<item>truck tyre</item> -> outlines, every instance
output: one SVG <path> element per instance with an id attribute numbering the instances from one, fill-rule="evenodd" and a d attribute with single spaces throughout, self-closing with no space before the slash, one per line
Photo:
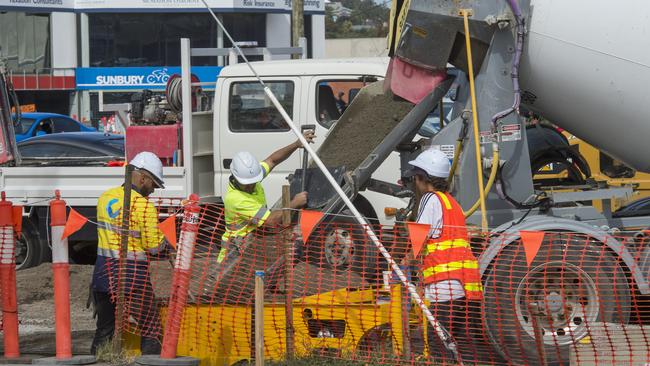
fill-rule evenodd
<path id="1" fill-rule="evenodd" d="M 22 231 L 16 242 L 15 261 L 16 259 L 16 269 L 19 270 L 30 268 L 40 265 L 43 261 L 45 250 L 37 229 L 31 220 L 23 217 L 22 226 Z"/>
<path id="2" fill-rule="evenodd" d="M 349 211 L 345 211 L 330 222 L 322 223 L 314 232 L 306 244 L 306 255 L 308 263 L 321 267 L 343 271 L 349 270 L 356 273 L 362 277 L 364 281 L 373 282 L 381 277 L 381 255 L 372 241 L 367 235 L 363 227 L 361 227 Z"/>
<path id="3" fill-rule="evenodd" d="M 599 242 L 589 241 L 583 236 L 575 237 L 568 233 L 547 235 L 533 262 L 528 269 L 523 247 L 515 243 L 503 248 L 484 277 L 485 296 L 483 314 L 490 339 L 502 356 L 514 364 L 542 365 L 539 349 L 535 340 L 535 323 L 543 336 L 546 365 L 568 365 L 570 346 L 589 335 L 589 327 L 598 322 L 628 323 L 630 309 L 630 290 L 625 273 L 614 256 Z"/>

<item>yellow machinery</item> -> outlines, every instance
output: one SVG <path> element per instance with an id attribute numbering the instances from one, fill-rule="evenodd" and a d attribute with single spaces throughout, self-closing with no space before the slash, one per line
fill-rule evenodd
<path id="1" fill-rule="evenodd" d="M 374 355 L 399 357 L 404 353 L 405 325 L 421 322 L 423 318 L 416 307 L 411 308 L 410 313 L 406 313 L 405 293 L 400 285 L 393 285 L 389 291 L 374 289 L 361 290 L 341 289 L 294 300 L 293 314 L 295 334 L 294 341 L 296 358 L 324 354 L 347 358 L 358 355 L 365 360 L 372 359 Z M 253 329 L 254 323 L 252 306 L 238 305 L 190 305 L 185 308 L 177 354 L 181 356 L 191 356 L 200 360 L 202 365 L 233 365 L 254 359 Z M 264 331 L 265 359 L 278 361 L 285 359 L 285 303 L 264 303 Z M 128 333 L 124 338 L 127 351 L 136 355 L 139 351 L 139 338 Z M 167 309 L 162 308 L 163 326 Z"/>
<path id="2" fill-rule="evenodd" d="M 570 146 L 582 157 L 589 168 L 590 172 L 590 177 L 584 177 L 593 179 L 597 183 L 604 184 L 609 187 L 616 187 L 631 186 L 633 189 L 633 195 L 627 198 L 614 198 L 611 202 L 611 210 L 615 211 L 628 204 L 641 198 L 650 197 L 650 174 L 638 172 L 611 158 L 606 154 L 580 139 L 566 132 L 562 133 L 569 142 Z M 546 179 L 567 179 L 569 174 L 566 169 L 558 164 L 553 163 L 547 165 L 538 171 L 534 178 L 536 182 Z M 596 201 L 592 204 L 602 212 L 602 201 Z M 570 189 L 570 185 L 564 189 Z"/>

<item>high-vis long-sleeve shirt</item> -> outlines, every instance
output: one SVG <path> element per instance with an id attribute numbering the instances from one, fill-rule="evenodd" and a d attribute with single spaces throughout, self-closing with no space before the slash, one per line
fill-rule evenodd
<path id="1" fill-rule="evenodd" d="M 152 202 L 135 190 L 131 191 L 130 223 L 128 232 L 122 232 L 122 214 L 124 191 L 124 187 L 120 186 L 104 192 L 99 198 L 97 207 L 98 233 L 98 240 L 97 259 L 94 271 L 92 284 L 94 291 L 109 292 L 111 287 L 111 279 L 115 283 L 117 274 L 118 262 L 120 255 L 121 237 L 128 234 L 128 250 L 126 256 L 124 275 L 131 277 L 126 282 L 134 282 L 134 286 L 149 281 L 149 257 L 160 253 L 167 246 L 162 233 L 158 227 L 158 211 Z"/>

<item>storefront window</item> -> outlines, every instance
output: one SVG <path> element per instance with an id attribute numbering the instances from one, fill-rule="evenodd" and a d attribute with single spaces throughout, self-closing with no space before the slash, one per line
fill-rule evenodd
<path id="1" fill-rule="evenodd" d="M 33 14 L 17 12 L 7 12 L 5 13 L 0 13 L 0 57 L 6 60 L 8 68 L 15 72 L 22 72 L 33 73 L 37 71 L 51 67 L 50 42 L 50 16 L 46 14 Z"/>
<path id="2" fill-rule="evenodd" d="M 190 38 L 194 48 L 217 48 L 217 25 L 209 14 L 185 13 L 140 14 L 108 13 L 88 14 L 90 27 L 90 67 L 101 67 L 158 66 L 180 66 L 180 38 Z M 255 41 L 261 47 L 266 45 L 266 14 L 247 14 L 235 13 L 233 14 L 223 14 L 223 23 L 236 41 Z M 217 58 L 195 58 L 192 63 L 197 66 L 217 65 Z M 228 40 L 224 38 L 224 47 L 230 47 Z"/>

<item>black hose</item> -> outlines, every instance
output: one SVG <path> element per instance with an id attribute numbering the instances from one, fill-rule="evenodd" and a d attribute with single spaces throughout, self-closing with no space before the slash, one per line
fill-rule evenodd
<path id="1" fill-rule="evenodd" d="M 172 111 L 176 113 L 182 113 L 182 79 L 180 75 L 176 74 L 171 76 L 168 82 L 166 90 L 166 96 L 168 104 Z"/>
<path id="2" fill-rule="evenodd" d="M 540 195 L 537 195 L 535 199 L 532 203 L 528 203 L 520 202 L 508 195 L 502 173 L 503 167 L 498 171 L 498 178 L 500 189 L 500 193 L 502 193 L 504 199 L 516 208 L 519 209 L 532 209 L 540 207 L 549 202 L 549 198 L 547 197 L 540 199 Z"/>

